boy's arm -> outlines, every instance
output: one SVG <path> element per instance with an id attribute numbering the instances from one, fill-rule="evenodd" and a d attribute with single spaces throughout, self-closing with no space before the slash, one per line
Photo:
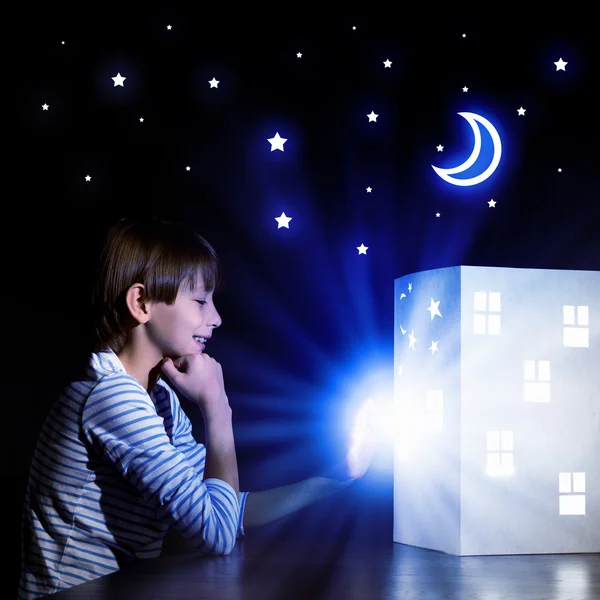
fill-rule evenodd
<path id="1" fill-rule="evenodd" d="M 175 392 L 171 388 L 167 389 L 169 394 L 170 410 L 173 417 L 174 426 L 173 437 L 173 443 L 177 449 L 184 453 L 187 459 L 203 479 L 210 477 L 210 467 L 207 468 L 207 473 L 205 473 L 207 453 L 207 450 L 205 445 L 196 441 L 193 435 L 191 421 L 182 408 Z M 237 494 L 240 512 L 237 527 L 236 538 L 245 535 L 243 524 L 243 518 L 248 492 L 240 492 L 238 487 Z M 207 443 L 209 438 L 208 422 L 205 421 L 205 431 Z"/>
<path id="2" fill-rule="evenodd" d="M 361 422 L 361 429 L 354 431 L 361 435 L 355 435 L 350 438 L 345 458 L 322 477 L 313 477 L 296 483 L 259 492 L 253 492 L 248 495 L 243 518 L 244 527 L 252 527 L 259 526 L 288 515 L 311 504 L 316 501 L 346 488 L 354 481 L 362 477 L 366 472 L 373 458 L 375 447 L 375 441 L 372 435 L 362 435 L 366 430 L 366 422 Z"/>
<path id="3" fill-rule="evenodd" d="M 136 488 L 149 504 L 155 508 L 160 519 L 178 532 L 195 548 L 205 553 L 221 555 L 230 553 L 235 544 L 237 527 L 239 520 L 239 505 L 237 493 L 228 482 L 215 478 L 204 479 L 183 453 L 172 444 L 149 396 L 130 376 L 108 377 L 99 384 L 86 402 L 82 422 L 85 437 L 98 453 L 111 463 L 128 482 Z"/>
<path id="4" fill-rule="evenodd" d="M 247 495 L 243 517 L 243 529 L 260 526 L 288 515 L 311 504 L 316 501 L 346 488 L 353 480 L 340 481 L 329 477 L 313 477 L 299 482 L 258 492 L 251 492 Z"/>
<path id="5" fill-rule="evenodd" d="M 367 465 L 357 468 L 349 462 L 350 454 L 344 461 L 329 471 L 325 476 L 309 478 L 299 482 L 287 485 L 256 492 L 238 492 L 240 511 L 237 536 L 245 535 L 245 529 L 263 525 L 288 515 L 310 505 L 316 501 L 347 488 L 354 480 L 362 476 Z M 182 450 L 189 453 L 190 457 L 202 456 L 201 467 L 204 470 L 204 446 L 193 439 L 191 422 L 181 407 L 173 391 L 172 405 L 178 432 L 177 443 L 181 445 Z M 200 448 L 203 450 L 198 454 Z"/>

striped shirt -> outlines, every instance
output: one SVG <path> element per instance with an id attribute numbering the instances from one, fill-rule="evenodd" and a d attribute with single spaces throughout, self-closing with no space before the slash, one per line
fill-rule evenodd
<path id="1" fill-rule="evenodd" d="M 186 539 L 193 548 L 204 554 L 225 555 L 232 551 L 237 538 L 244 535 L 242 521 L 247 492 L 242 492 L 239 497 L 228 483 L 215 478 L 203 479 L 207 448 L 193 439 L 191 423 L 183 411 L 174 390 L 160 378 L 149 394 L 137 380 L 128 374 L 114 351 L 91 353 L 85 376 L 67 386 L 62 392 L 43 425 L 32 459 L 25 499 L 22 529 L 22 564 L 19 588 L 19 599 L 30 600 L 106 575 L 135 560 L 159 556 L 166 531 L 171 527 Z"/>

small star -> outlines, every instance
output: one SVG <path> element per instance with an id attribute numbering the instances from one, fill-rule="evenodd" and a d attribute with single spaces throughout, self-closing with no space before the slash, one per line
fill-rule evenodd
<path id="1" fill-rule="evenodd" d="M 522 107 L 520 107 L 517 111 L 519 116 L 524 116 L 526 111 L 527 110 Z"/>
<path id="2" fill-rule="evenodd" d="M 436 218 L 439 218 L 441 216 L 439 212 L 435 214 Z"/>
<path id="3" fill-rule="evenodd" d="M 412 283 L 409 283 L 408 286 L 408 291 L 411 292 L 412 292 Z"/>
<path id="4" fill-rule="evenodd" d="M 557 71 L 561 70 L 566 71 L 565 66 L 569 63 L 564 61 L 563 62 L 562 58 L 559 58 L 559 61 L 553 63 L 556 65 L 556 71 Z"/>
<path id="5" fill-rule="evenodd" d="M 92 181 L 91 180 L 91 176 L 87 175 L 85 177 L 86 182 Z"/>
<path id="6" fill-rule="evenodd" d="M 492 199 L 488 202 L 489 207 L 493 208 L 494 206 L 495 208 L 496 203 L 497 202 Z"/>
<path id="7" fill-rule="evenodd" d="M 439 351 L 438 346 L 439 341 L 432 341 L 431 345 L 428 349 L 432 351 L 432 356 L 437 351 Z"/>
<path id="8" fill-rule="evenodd" d="M 366 255 L 368 247 L 364 246 L 364 243 L 361 243 L 361 246 L 357 247 L 357 249 L 360 256 L 360 254 L 364 254 Z"/>
<path id="9" fill-rule="evenodd" d="M 300 58 L 302 57 L 302 53 L 300 52 L 298 52 L 296 56 L 298 57 L 296 58 Z"/>
<path id="10" fill-rule="evenodd" d="M 391 68 L 392 62 L 388 59 L 382 64 L 384 64 L 384 68 Z"/>
<path id="11" fill-rule="evenodd" d="M 462 88 L 463 93 L 464 92 L 468 92 L 468 86 L 467 88 L 466 86 Z"/>
<path id="12" fill-rule="evenodd" d="M 123 83 L 126 78 L 121 76 L 119 72 L 117 75 L 118 76 L 112 77 L 112 78 L 114 82 L 114 87 L 119 86 L 124 87 Z"/>
<path id="13" fill-rule="evenodd" d="M 372 189 L 371 187 L 367 187 L 366 189 L 367 193 L 371 193 Z"/>
<path id="14" fill-rule="evenodd" d="M 168 25 L 166 26 L 167 30 L 171 30 L 172 28 L 172 26 L 170 25 Z"/>
<path id="15" fill-rule="evenodd" d="M 559 173 L 562 172 L 562 168 L 558 168 L 558 171 Z"/>
<path id="16" fill-rule="evenodd" d="M 414 337 L 414 328 L 411 333 L 409 335 L 409 350 L 411 347 L 414 351 L 415 347 L 415 343 L 417 340 L 418 339 Z"/>
<path id="17" fill-rule="evenodd" d="M 275 150 L 279 150 L 284 151 L 284 146 L 283 148 L 284 143 L 288 140 L 286 138 L 282 138 L 280 137 L 278 132 L 277 131 L 275 135 L 273 138 L 269 138 L 268 140 L 271 145 L 271 152 Z"/>
<path id="18" fill-rule="evenodd" d="M 373 121 L 376 122 L 377 118 L 380 115 L 375 114 L 372 110 L 372 112 L 366 116 L 369 118 L 369 122 Z"/>
<path id="19" fill-rule="evenodd" d="M 462 36 L 464 39 L 466 37 L 466 33 L 463 33 Z"/>
<path id="20" fill-rule="evenodd" d="M 353 26 L 352 29 L 355 30 L 356 30 L 356 26 Z"/>
<path id="21" fill-rule="evenodd" d="M 140 118 L 139 120 L 140 122 L 144 122 L 144 118 Z"/>
<path id="22" fill-rule="evenodd" d="M 191 167 L 190 166 L 186 166 L 186 171 L 190 171 L 191 169 Z"/>
<path id="23" fill-rule="evenodd" d="M 430 306 L 427 310 L 430 312 L 431 316 L 431 321 L 434 321 L 433 320 L 436 315 L 442 317 L 441 313 L 439 311 L 439 307 L 440 301 L 435 302 L 432 297 L 431 300 Z"/>
<path id="24" fill-rule="evenodd" d="M 281 215 L 281 216 L 275 219 L 278 223 L 278 229 L 282 227 L 288 228 L 289 230 L 289 221 L 293 220 L 292 219 L 292 218 L 286 216 L 284 211 Z"/>
<path id="25" fill-rule="evenodd" d="M 65 41 L 61 41 L 61 45 L 64 45 L 65 43 Z"/>
<path id="26" fill-rule="evenodd" d="M 444 147 L 441 144 L 436 147 L 438 152 L 442 152 Z"/>
<path id="27" fill-rule="evenodd" d="M 42 105 L 43 110 L 48 110 L 49 106 L 50 105 L 47 105 L 46 103 Z"/>
<path id="28" fill-rule="evenodd" d="M 213 79 L 208 82 L 209 83 L 211 88 L 218 88 L 218 84 L 221 82 L 217 81 L 213 76 Z"/>

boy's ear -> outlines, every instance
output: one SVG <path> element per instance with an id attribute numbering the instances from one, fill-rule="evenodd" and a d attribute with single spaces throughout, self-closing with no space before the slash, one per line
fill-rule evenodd
<path id="1" fill-rule="evenodd" d="M 146 323 L 149 319 L 150 315 L 149 310 L 150 308 L 149 303 L 145 297 L 145 292 L 143 284 L 135 283 L 127 291 L 125 301 L 130 314 L 138 323 Z"/>

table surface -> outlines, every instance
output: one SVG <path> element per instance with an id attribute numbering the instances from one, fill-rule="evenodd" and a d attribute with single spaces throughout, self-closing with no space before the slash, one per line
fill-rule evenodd
<path id="1" fill-rule="evenodd" d="M 204 556 L 190 552 L 144 561 L 125 567 L 121 571 L 52 595 L 57 600 L 158 600 L 162 599 L 191 600 L 292 600 L 296 598 L 306 600 L 375 600 L 379 598 L 467 600 L 598 600 L 600 596 L 600 554 L 460 557 L 380 540 L 362 542 L 342 536 L 332 539 L 325 536 L 318 540 L 291 541 L 288 537 L 264 539 L 248 537 L 239 539 L 232 553 L 223 557 Z"/>

